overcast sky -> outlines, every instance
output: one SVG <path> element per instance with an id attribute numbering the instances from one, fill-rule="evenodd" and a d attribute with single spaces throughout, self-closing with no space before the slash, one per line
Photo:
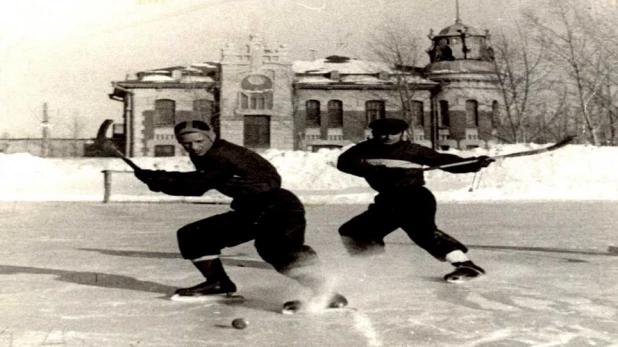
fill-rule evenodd
<path id="1" fill-rule="evenodd" d="M 318 58 L 334 54 L 363 58 L 366 38 L 386 24 L 404 23 L 424 37 L 433 29 L 437 31 L 453 23 L 456 15 L 455 0 L 52 0 L 23 0 L 19 1 L 0 1 L 0 135 L 7 133 L 14 137 L 37 137 L 41 136 L 42 104 L 48 102 L 53 137 L 70 137 L 73 120 L 79 118 L 84 125 L 80 137 L 93 137 L 100 123 L 107 118 L 122 121 L 122 103 L 108 99 L 112 81 L 125 79 L 125 75 L 144 70 L 220 59 L 220 51 L 227 42 L 244 43 L 252 33 L 260 33 L 267 44 L 288 44 L 294 60 L 311 60 L 311 50 L 315 49 Z M 464 23 L 477 28 L 495 31 L 513 21 L 520 9 L 528 4 L 534 4 L 535 0 L 460 0 L 460 16 Z M 615 5 L 615 0 L 581 0 L 609 2 Z"/>

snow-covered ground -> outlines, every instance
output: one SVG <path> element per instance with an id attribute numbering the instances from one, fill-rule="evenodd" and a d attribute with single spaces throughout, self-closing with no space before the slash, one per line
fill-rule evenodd
<path id="1" fill-rule="evenodd" d="M 570 145 L 556 151 L 533 156 L 500 160 L 478 174 L 450 174 L 439 170 L 426 173 L 427 186 L 436 193 L 440 201 L 549 200 L 618 200 L 618 148 L 581 145 Z M 125 163 L 115 158 L 96 159 L 92 158 L 54 159 L 45 159 L 26 154 L 0 154 L 0 200 L 9 201 L 101 201 L 103 194 L 103 170 L 129 171 Z M 322 150 L 317 153 L 294 151 L 269 150 L 261 154 L 276 166 L 283 178 L 283 186 L 295 192 L 307 203 L 368 203 L 375 194 L 362 179 L 339 172 L 334 165 L 341 150 Z M 178 200 L 178 198 L 151 193 L 129 172 L 112 174 L 112 201 L 141 201 Z M 184 171 L 192 171 L 192 166 L 187 157 L 171 158 L 136 158 L 136 163 L 145 168 Z M 496 155 L 543 147 L 535 144 L 517 145 L 499 145 L 490 149 L 477 149 L 470 151 L 449 151 L 464 157 L 483 155 Z M 227 200 L 216 194 L 208 194 L 203 200 Z"/>

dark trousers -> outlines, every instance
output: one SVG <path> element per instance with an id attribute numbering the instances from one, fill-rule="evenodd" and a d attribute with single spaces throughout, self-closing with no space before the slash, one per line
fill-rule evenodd
<path id="1" fill-rule="evenodd" d="M 275 189 L 232 204 L 237 210 L 213 216 L 187 225 L 178 230 L 177 235 L 179 247 L 184 259 L 195 259 L 209 255 L 218 255 L 223 248 L 235 246 L 253 240 L 258 253 L 262 259 L 272 265 L 278 272 L 285 272 L 293 268 L 318 263 L 317 255 L 312 248 L 304 244 L 304 237 L 306 224 L 304 207 L 295 195 L 285 189 Z"/>
<path id="2" fill-rule="evenodd" d="M 381 193 L 375 197 L 375 203 L 370 205 L 368 210 L 348 221 L 338 229 L 345 247 L 351 255 L 360 255 L 384 252 L 384 237 L 399 228 L 403 229 L 412 241 L 438 259 L 443 260 L 448 253 L 457 249 L 467 253 L 467 248 L 457 240 L 438 229 L 435 222 L 435 218 L 437 205 L 434 195 L 426 188 L 422 186 L 409 186 L 390 193 Z"/>

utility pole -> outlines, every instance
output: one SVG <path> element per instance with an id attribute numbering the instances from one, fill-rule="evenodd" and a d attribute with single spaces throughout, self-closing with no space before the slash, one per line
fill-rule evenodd
<path id="1" fill-rule="evenodd" d="M 49 129 L 50 125 L 48 111 L 48 104 L 45 102 L 43 105 L 43 119 L 41 124 L 42 130 L 42 152 L 41 150 L 42 157 L 46 157 L 49 156 L 50 149 L 49 136 Z"/>

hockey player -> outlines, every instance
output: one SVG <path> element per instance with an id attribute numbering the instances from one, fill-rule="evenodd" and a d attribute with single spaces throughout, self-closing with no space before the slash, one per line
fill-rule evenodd
<path id="1" fill-rule="evenodd" d="M 220 258 L 221 249 L 231 247 L 255 239 L 255 246 L 261 258 L 270 264 L 279 272 L 310 288 L 316 296 L 326 296 L 325 307 L 338 308 L 348 304 L 344 296 L 327 290 L 326 280 L 320 271 L 318 257 L 312 248 L 303 243 L 306 224 L 304 206 L 294 194 L 281 188 L 281 179 L 277 171 L 269 162 L 253 151 L 218 138 L 210 126 L 204 122 L 195 120 L 179 123 L 174 129 L 177 140 L 189 154 L 196 170 L 191 172 L 175 172 L 144 170 L 134 172 L 136 177 L 148 185 L 150 190 L 171 195 L 188 196 L 199 196 L 212 189 L 232 198 L 231 211 L 191 223 L 179 229 L 177 235 L 181 255 L 192 262 L 207 280 L 195 286 L 176 290 L 175 296 L 190 297 L 224 294 L 230 295 L 236 291 L 236 286 L 227 275 Z M 296 300 L 284 304 L 284 313 L 292 313 L 300 309 L 303 303 Z"/>
<path id="2" fill-rule="evenodd" d="M 415 243 L 439 260 L 449 262 L 456 267 L 454 271 L 443 277 L 446 281 L 456 283 L 465 281 L 486 273 L 483 269 L 475 264 L 466 256 L 467 248 L 457 240 L 438 229 L 435 222 L 436 202 L 434 195 L 425 187 L 422 166 L 431 167 L 471 160 L 449 154 L 443 154 L 426 147 L 403 140 L 403 133 L 409 127 L 405 121 L 397 119 L 379 119 L 368 125 L 372 130 L 373 138 L 358 144 L 339 155 L 337 167 L 340 171 L 365 178 L 369 185 L 378 192 L 373 204 L 369 206 L 368 210 L 345 223 L 339 229 L 340 236 L 347 251 L 353 256 L 380 253 L 384 251 L 384 237 L 398 228 L 402 228 Z M 452 173 L 462 173 L 475 172 L 491 164 L 494 160 L 484 155 L 471 163 L 442 169 Z"/>

